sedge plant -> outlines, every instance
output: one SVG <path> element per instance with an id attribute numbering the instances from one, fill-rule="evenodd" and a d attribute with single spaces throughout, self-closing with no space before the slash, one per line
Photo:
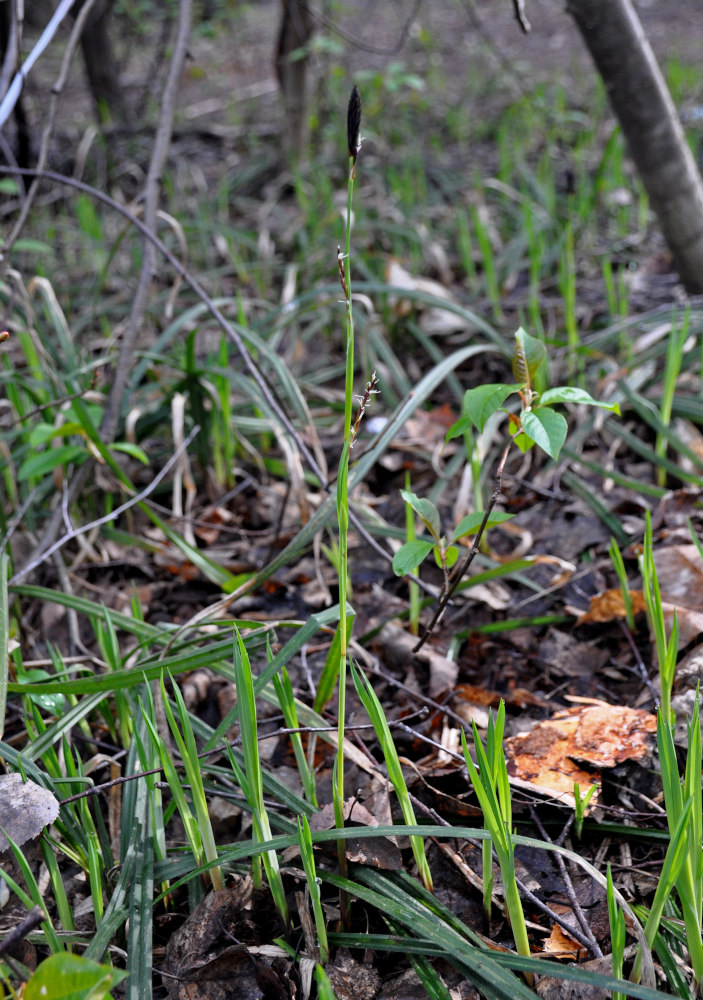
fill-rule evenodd
<path id="1" fill-rule="evenodd" d="M 194 735 L 188 712 L 178 687 L 174 683 L 173 688 L 180 720 L 180 729 L 168 701 L 165 685 L 161 679 L 161 694 L 169 727 L 185 767 L 187 782 L 190 787 L 193 809 L 188 801 L 169 748 L 159 734 L 155 720 L 155 712 L 151 692 L 148 688 L 148 707 L 142 706 L 143 718 L 154 745 L 158 753 L 165 776 L 182 820 L 191 851 L 197 864 L 209 863 L 212 886 L 217 891 L 223 888 L 221 870 L 217 863 L 218 855 L 208 809 Z"/>
<path id="2" fill-rule="evenodd" d="M 352 662 L 352 675 L 357 693 L 371 721 L 383 752 L 388 775 L 397 796 L 406 826 L 416 826 L 416 818 L 389 725 L 381 704 L 370 681 Z M 422 837 L 418 835 L 410 835 L 411 846 L 420 877 L 426 889 L 432 891 L 433 883 Z"/>
<path id="3" fill-rule="evenodd" d="M 473 761 L 470 755 L 465 735 L 462 729 L 462 745 L 471 783 L 483 813 L 485 827 L 489 834 L 498 859 L 503 885 L 506 913 L 509 920 L 518 953 L 525 957 L 530 957 L 530 947 L 522 904 L 517 884 L 512 825 L 512 802 L 506 761 L 502 745 L 505 716 L 505 704 L 501 701 L 494 726 L 489 726 L 491 737 L 484 748 L 474 721 L 473 725 L 473 735 L 478 767 Z M 531 986 L 532 978 L 530 973 L 525 973 L 526 980 Z M 484 855 L 484 880 L 487 859 Z"/>
<path id="4" fill-rule="evenodd" d="M 610 863 L 607 869 L 607 901 L 611 940 L 611 952 L 612 974 L 619 979 L 623 979 L 623 965 L 626 940 L 626 924 L 624 914 L 616 901 Z M 625 995 L 620 991 L 613 991 L 613 1000 L 625 1000 Z"/>
<path id="5" fill-rule="evenodd" d="M 315 924 L 318 940 L 320 962 L 325 965 L 329 958 L 329 949 L 326 925 L 321 899 L 320 881 L 317 877 L 311 831 L 307 817 L 304 815 L 297 820 L 299 841 L 302 861 L 313 910 Z"/>
<path id="6" fill-rule="evenodd" d="M 642 554 L 639 559 L 646 611 L 654 638 L 661 685 L 660 711 L 664 719 L 672 720 L 671 698 L 678 650 L 678 639 L 679 631 L 677 614 L 675 610 L 670 635 L 667 634 L 661 595 L 654 557 L 651 518 L 648 510 L 646 516 L 644 541 Z"/>
<path id="7" fill-rule="evenodd" d="M 234 671 L 244 766 L 241 767 L 228 744 L 227 748 L 231 765 L 251 812 L 254 838 L 261 843 L 272 839 L 270 823 L 264 797 L 263 778 L 258 743 L 258 729 L 254 686 L 249 657 L 241 636 L 237 630 L 234 643 Z M 266 850 L 261 857 L 273 899 L 286 929 L 290 927 L 290 916 L 277 855 L 274 850 Z M 254 858 L 253 877 L 258 880 L 256 859 Z"/>
<path id="8" fill-rule="evenodd" d="M 361 96 L 355 84 L 349 101 L 347 113 L 347 142 L 349 157 L 347 196 L 345 249 L 338 248 L 338 262 L 340 281 L 344 297 L 346 325 L 345 355 L 344 439 L 337 475 L 336 508 L 339 541 L 337 562 L 340 611 L 339 625 L 338 694 L 338 716 L 337 749 L 333 780 L 333 802 L 336 827 L 344 827 L 344 734 L 346 710 L 345 689 L 349 635 L 347 627 L 348 619 L 346 607 L 349 588 L 348 561 L 349 500 L 348 493 L 348 481 L 350 454 L 353 443 L 355 428 L 352 424 L 354 377 L 354 327 L 351 282 L 351 242 L 352 204 L 357 158 L 361 145 Z M 337 847 L 340 872 L 346 875 L 346 858 L 344 842 L 340 840 Z"/>

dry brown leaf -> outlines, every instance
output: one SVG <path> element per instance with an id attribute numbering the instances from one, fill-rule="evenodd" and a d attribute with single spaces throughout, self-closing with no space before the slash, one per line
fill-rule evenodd
<path id="1" fill-rule="evenodd" d="M 600 769 L 613 767 L 627 760 L 641 760 L 651 752 L 657 719 L 647 712 L 600 702 L 593 702 L 558 712 L 550 719 L 540 723 L 529 733 L 519 734 L 505 741 L 509 775 L 519 783 L 569 804 L 573 804 L 573 786 L 578 781 L 582 796 L 591 786 L 600 782 Z M 590 801 L 595 804 L 597 791 Z"/>
<path id="2" fill-rule="evenodd" d="M 664 612 L 668 631 L 672 628 L 674 608 L 676 609 L 679 628 L 679 650 L 703 633 L 703 560 L 696 546 L 692 544 L 666 547 L 655 551 L 654 556 Z"/>
<path id="3" fill-rule="evenodd" d="M 626 617 L 626 611 L 621 588 L 612 588 L 592 597 L 590 601 L 589 611 L 578 618 L 577 623 L 579 625 L 610 622 L 617 619 Z M 639 614 L 645 610 L 644 595 L 642 591 L 630 591 L 633 614 Z"/>
<path id="4" fill-rule="evenodd" d="M 572 961 L 577 961 L 585 957 L 587 953 L 585 949 L 574 939 L 559 925 L 555 923 L 549 936 L 543 943 L 543 952 L 557 958 Z"/>

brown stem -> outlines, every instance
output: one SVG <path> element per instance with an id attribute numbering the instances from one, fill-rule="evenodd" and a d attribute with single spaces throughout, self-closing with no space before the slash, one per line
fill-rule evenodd
<path id="1" fill-rule="evenodd" d="M 13 946 L 37 927 L 40 923 L 46 919 L 46 915 L 40 907 L 36 906 L 29 913 L 26 918 L 11 931 L 7 935 L 0 943 L 0 956 L 6 955 Z"/>
<path id="2" fill-rule="evenodd" d="M 495 482 L 495 486 L 487 505 L 483 519 L 469 551 L 463 563 L 454 573 L 450 584 L 443 591 L 433 618 L 420 639 L 411 652 L 415 654 L 420 650 L 430 636 L 445 610 L 448 603 L 468 570 L 479 550 L 482 537 L 486 529 L 490 515 L 502 491 L 502 476 L 509 452 L 513 442 L 512 436 L 505 447 L 498 466 Z"/>

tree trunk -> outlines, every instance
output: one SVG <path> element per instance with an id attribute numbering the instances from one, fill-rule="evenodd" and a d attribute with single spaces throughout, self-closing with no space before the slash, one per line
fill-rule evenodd
<path id="1" fill-rule="evenodd" d="M 109 31 L 109 25 L 112 14 L 113 0 L 99 0 L 90 15 L 81 35 L 80 42 L 90 89 L 95 103 L 99 121 L 103 124 L 111 118 L 124 123 L 129 117 L 127 105 L 119 81 L 119 76 Z M 84 0 L 79 0 L 75 7 L 75 14 L 82 8 Z"/>
<path id="2" fill-rule="evenodd" d="M 654 211 L 687 291 L 693 294 L 703 293 L 703 182 L 685 138 L 676 110 L 654 55 L 630 0 L 567 0 L 567 9 L 574 19 L 601 75 Z"/>
<path id="3" fill-rule="evenodd" d="M 282 16 L 280 25 L 275 63 L 284 105 L 284 135 L 286 150 L 293 161 L 299 160 L 307 147 L 308 131 L 308 86 L 307 81 L 309 57 L 307 53 L 302 55 L 297 54 L 309 41 L 312 36 L 314 27 L 313 20 L 308 8 L 297 0 L 282 0 Z"/>

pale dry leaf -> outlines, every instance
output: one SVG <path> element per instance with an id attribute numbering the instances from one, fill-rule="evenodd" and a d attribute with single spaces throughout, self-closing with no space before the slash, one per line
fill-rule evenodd
<path id="1" fill-rule="evenodd" d="M 697 547 L 692 544 L 666 547 L 657 549 L 654 553 L 654 558 L 667 628 L 670 632 L 673 621 L 674 608 L 676 610 L 679 628 L 679 649 L 683 648 L 703 633 L 703 561 Z"/>
<path id="2" fill-rule="evenodd" d="M 30 780 L 24 781 L 19 773 L 0 775 L 0 852 L 4 851 L 10 846 L 5 833 L 19 846 L 39 835 L 44 828 L 54 822 L 59 813 L 59 802 L 49 790 Z"/>

